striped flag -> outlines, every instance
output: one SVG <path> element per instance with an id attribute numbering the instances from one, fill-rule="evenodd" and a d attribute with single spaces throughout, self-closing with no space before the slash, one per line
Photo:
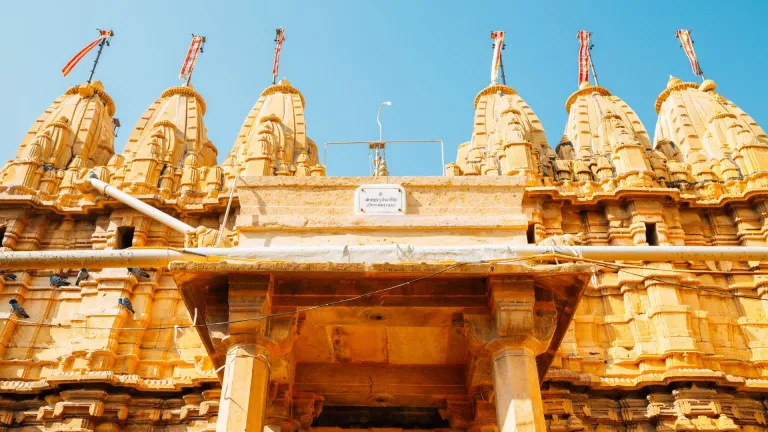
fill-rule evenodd
<path id="1" fill-rule="evenodd" d="M 98 39 L 95 40 L 82 49 L 71 59 L 67 63 L 63 68 L 62 71 L 63 76 L 66 77 L 85 55 L 98 45 L 104 40 L 109 38 L 113 36 L 113 32 L 110 30 L 100 30 L 101 33 Z"/>
<path id="2" fill-rule="evenodd" d="M 273 84 L 276 83 L 278 74 L 279 64 L 279 58 L 282 46 L 285 39 L 284 32 L 284 28 L 276 28 L 276 36 L 275 40 L 276 44 L 272 73 L 273 77 Z"/>
<path id="3" fill-rule="evenodd" d="M 205 37 L 193 35 L 192 40 L 183 64 L 179 75 L 179 79 L 188 80 L 192 73 L 193 69 L 198 53 L 202 51 L 203 45 L 205 42 Z"/>
<path id="4" fill-rule="evenodd" d="M 494 48 L 492 64 L 491 75 L 491 82 L 496 83 L 498 79 L 498 74 L 499 66 L 501 59 L 501 52 L 503 48 L 504 38 L 504 31 L 491 31 L 491 37 L 494 41 L 493 49 Z"/>
<path id="5" fill-rule="evenodd" d="M 693 47 L 693 43 L 690 30 L 678 30 L 676 36 L 681 41 L 681 45 L 683 48 L 690 62 L 692 69 L 693 73 L 698 76 L 703 76 L 703 72 L 701 69 L 698 61 Z"/>
<path id="6" fill-rule="evenodd" d="M 585 30 L 580 30 L 577 35 L 580 44 L 579 53 L 579 76 L 578 81 L 579 85 L 583 82 L 589 82 L 589 72 L 590 38 L 591 34 Z"/>

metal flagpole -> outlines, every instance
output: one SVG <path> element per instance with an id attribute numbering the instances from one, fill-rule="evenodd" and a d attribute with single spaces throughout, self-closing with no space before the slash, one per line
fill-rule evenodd
<path id="1" fill-rule="evenodd" d="M 700 64 L 697 58 L 697 64 L 699 64 L 699 70 L 702 81 L 702 84 L 706 79 L 702 69 L 701 68 Z M 695 43 L 694 42 L 691 38 L 691 44 Z"/>
<path id="2" fill-rule="evenodd" d="M 284 28 L 276 28 L 276 34 L 274 42 L 276 43 L 275 56 L 273 62 L 273 80 L 272 85 L 275 85 L 277 80 L 279 64 L 279 58 L 282 47 L 282 44 L 284 40 Z"/>
<path id="3" fill-rule="evenodd" d="M 110 36 L 106 38 L 102 39 L 102 40 L 99 44 L 99 49 L 89 76 L 87 83 L 91 83 L 93 77 L 103 49 L 104 45 L 109 46 L 109 40 L 114 34 L 110 31 Z M 101 35 L 102 30 L 100 29 L 97 29 Z"/>
<path id="4" fill-rule="evenodd" d="M 595 67 L 592 58 L 591 51 L 594 46 L 590 41 L 590 45 L 588 51 L 588 57 L 590 64 L 590 65 L 592 72 L 593 77 L 595 81 L 595 86 L 599 86 L 598 76 L 597 76 Z"/>
<path id="5" fill-rule="evenodd" d="M 499 57 L 500 63 L 500 64 L 502 83 L 504 85 L 506 85 L 505 74 L 503 62 L 503 53 L 500 53 L 500 59 Z M 506 44 L 502 44 L 502 52 L 503 50 Z"/>
<path id="6" fill-rule="evenodd" d="M 206 41 L 206 37 L 204 36 L 199 36 L 201 37 L 200 44 L 198 49 L 199 53 L 203 53 L 203 48 Z M 186 86 L 189 87 L 193 70 L 194 63 L 193 63 L 188 74 L 186 82 Z M 192 34 L 193 39 L 198 36 L 194 34 Z M 197 53 L 194 53 L 194 57 L 196 61 L 196 57 Z"/>
<path id="7" fill-rule="evenodd" d="M 697 63 L 701 78 L 703 83 L 706 79 L 702 70 L 699 62 L 697 57 L 695 57 Z M 693 49 L 693 44 L 695 43 L 692 38 L 692 31 L 689 31 L 689 35 L 692 51 Z"/>

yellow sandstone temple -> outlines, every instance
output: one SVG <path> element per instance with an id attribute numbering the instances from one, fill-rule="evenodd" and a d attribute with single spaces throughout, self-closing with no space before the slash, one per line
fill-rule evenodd
<path id="1" fill-rule="evenodd" d="M 309 138 L 302 94 L 285 79 L 265 89 L 246 118 L 231 152 L 217 165 L 217 149 L 206 137 L 204 98 L 191 87 L 171 87 L 159 95 L 136 124 L 122 153 L 115 153 L 112 119 L 117 107 L 99 81 L 66 90 L 32 125 L 15 155 L 0 171 L 0 303 L 16 300 L 30 318 L 9 311 L 0 313 L 0 431 L 141 431 L 394 432 L 406 429 L 479 432 L 546 431 L 768 431 L 768 264 L 764 261 L 699 260 L 678 256 L 616 261 L 589 260 L 580 256 L 578 246 L 765 246 L 768 235 L 768 137 L 754 120 L 719 92 L 711 79 L 699 84 L 670 78 L 654 103 L 659 117 L 652 138 L 631 107 L 605 88 L 585 83 L 564 102 L 568 117 L 563 139 L 552 147 L 537 116 L 513 88 L 495 83 L 477 94 L 470 138 L 441 177 L 326 177 L 315 143 Z M 513 247 L 539 244 L 561 254 L 516 258 Z M 374 190 L 391 197 L 394 213 L 376 210 Z M 149 204 L 158 215 L 137 209 L 133 201 Z M 56 287 L 52 273 L 72 284 Z M 135 314 L 117 301 L 128 298 Z"/>

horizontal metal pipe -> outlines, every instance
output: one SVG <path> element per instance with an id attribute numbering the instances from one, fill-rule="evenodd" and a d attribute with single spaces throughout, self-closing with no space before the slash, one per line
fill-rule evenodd
<path id="1" fill-rule="evenodd" d="M 132 208 L 179 232 L 184 233 L 195 230 L 195 228 L 155 208 L 128 194 L 123 192 L 117 188 L 106 183 L 100 180 L 96 177 L 95 173 L 91 173 L 88 178 L 89 183 L 100 192 L 111 197 Z"/>
<path id="2" fill-rule="evenodd" d="M 768 247 L 740 246 L 578 246 L 568 247 L 556 246 L 555 250 L 559 253 L 574 255 L 590 259 L 608 261 L 631 260 L 656 262 L 697 260 L 716 261 L 761 261 L 768 260 Z M 520 253 L 535 254 L 540 252 L 541 247 L 536 245 L 536 251 L 524 251 L 525 247 L 521 248 Z"/>
<path id="3" fill-rule="evenodd" d="M 470 261 L 493 260 L 508 258 L 528 257 L 545 254 L 557 253 L 591 259 L 608 261 L 625 260 L 658 262 L 695 260 L 756 261 L 768 260 L 768 247 L 694 246 L 564 246 L 506 245 L 496 244 L 472 246 L 416 246 L 401 244 L 399 245 L 353 246 L 292 247 L 234 248 L 227 249 L 203 248 L 194 250 L 202 253 L 261 260 L 277 260 L 299 262 L 364 262 L 373 263 Z"/>
<path id="4" fill-rule="evenodd" d="M 147 268 L 151 267 L 164 268 L 172 261 L 205 261 L 205 257 L 169 249 L 124 249 L 122 250 L 88 250 L 54 251 L 6 252 L 0 253 L 0 268 L 9 270 L 22 269 L 50 269 L 73 268 L 110 268 L 133 267 Z"/>
<path id="5" fill-rule="evenodd" d="M 720 261 L 768 261 L 768 247 L 632 246 L 522 246 L 496 245 L 468 246 L 434 246 L 382 245 L 378 246 L 268 247 L 242 248 L 135 249 L 115 250 L 38 251 L 28 252 L 0 252 L 0 269 L 93 268 L 132 267 L 165 267 L 172 261 L 214 262 L 229 259 L 240 259 L 312 263 L 391 263 L 416 262 L 433 263 L 456 262 L 475 262 L 528 257 L 545 254 L 557 253 L 604 261 L 624 260 L 658 262 L 697 260 Z"/>

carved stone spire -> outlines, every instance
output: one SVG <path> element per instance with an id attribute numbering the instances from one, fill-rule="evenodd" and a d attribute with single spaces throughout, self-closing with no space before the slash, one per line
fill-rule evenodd
<path id="1" fill-rule="evenodd" d="M 3 170 L 4 174 L 2 187 L 16 187 L 18 193 L 55 193 L 55 189 L 39 188 L 43 173 L 49 173 L 48 177 L 64 177 L 59 171 L 70 169 L 75 170 L 92 166 L 106 164 L 114 152 L 114 136 L 111 119 L 115 112 L 115 105 L 98 80 L 94 82 L 73 87 L 51 104 L 32 126 L 22 141 L 15 159 L 9 162 Z"/>
<path id="2" fill-rule="evenodd" d="M 230 177 L 234 176 L 235 165 L 242 175 L 256 175 L 261 176 L 284 175 L 288 176 L 324 174 L 324 167 L 319 165 L 317 146 L 306 136 L 306 125 L 304 115 L 304 97 L 286 79 L 265 89 L 250 112 L 242 126 L 240 133 L 224 166 Z"/>
<path id="3" fill-rule="evenodd" d="M 449 175 L 513 175 L 524 174 L 530 184 L 535 184 L 537 177 L 548 171 L 546 164 L 553 154 L 547 143 L 544 131 L 539 119 L 513 88 L 503 85 L 493 84 L 480 92 L 475 99 L 475 117 L 471 141 L 459 146 L 456 164 L 449 164 L 446 170 Z"/>
<path id="4" fill-rule="evenodd" d="M 578 90 L 569 97 L 566 103 L 568 118 L 563 140 L 572 144 L 575 154 L 576 164 L 593 167 L 593 179 L 599 181 L 609 181 L 615 177 L 617 187 L 658 186 L 657 177 L 651 166 L 648 153 L 651 148 L 648 133 L 636 114 L 625 102 L 602 87 L 591 85 L 587 82 L 583 82 Z M 588 176 L 585 173 L 581 178 L 585 180 Z"/>
<path id="5" fill-rule="evenodd" d="M 123 186 L 137 193 L 154 193 L 160 190 L 167 194 L 177 192 L 181 187 L 182 171 L 214 166 L 216 162 L 216 148 L 209 142 L 203 118 L 206 110 L 205 100 L 191 87 L 169 87 L 145 112 L 136 125 L 129 138 L 124 152 L 126 177 L 123 181 Z M 203 187 L 199 180 L 202 176 L 198 173 L 193 175 L 188 173 L 183 181 L 185 191 L 201 191 Z M 189 183 L 193 178 L 198 179 L 195 184 Z M 188 155 L 196 155 L 191 159 L 187 159 Z"/>
<path id="6" fill-rule="evenodd" d="M 659 115 L 655 132 L 654 141 L 657 146 L 673 147 L 675 151 L 679 150 L 681 162 L 693 176 L 693 181 L 724 181 L 734 178 L 762 172 L 768 169 L 768 137 L 760 126 L 749 116 L 735 104 L 716 92 L 716 83 L 709 79 L 700 84 L 685 82 L 671 76 L 667 86 L 656 100 L 656 110 Z M 740 170 L 740 174 L 735 174 L 735 170 Z"/>

